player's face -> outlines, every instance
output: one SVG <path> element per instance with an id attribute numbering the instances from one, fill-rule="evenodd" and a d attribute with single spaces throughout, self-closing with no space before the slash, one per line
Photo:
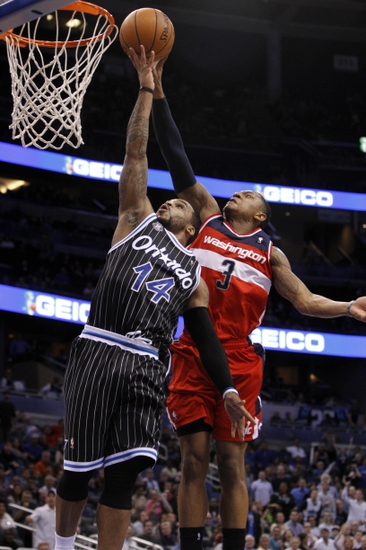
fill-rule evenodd
<path id="1" fill-rule="evenodd" d="M 163 226 L 174 234 L 180 231 L 186 227 L 191 223 L 192 215 L 193 210 L 189 203 L 181 199 L 174 199 L 167 201 L 157 210 L 156 214 L 159 221 Z"/>
<path id="2" fill-rule="evenodd" d="M 223 210 L 225 216 L 230 222 L 230 217 L 243 217 L 243 219 L 250 219 L 258 212 L 263 212 L 263 204 L 261 196 L 259 193 L 249 190 L 237 191 L 226 204 Z"/>

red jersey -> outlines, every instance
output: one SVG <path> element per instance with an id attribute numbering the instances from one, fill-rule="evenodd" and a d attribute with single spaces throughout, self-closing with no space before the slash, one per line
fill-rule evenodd
<path id="1" fill-rule="evenodd" d="M 201 228 L 197 237 L 190 247 L 201 266 L 202 270 L 201 275 L 209 288 L 210 296 L 209 310 L 218 336 L 222 343 L 236 339 L 246 339 L 261 322 L 265 313 L 268 297 L 272 282 L 272 272 L 270 264 L 270 256 L 272 248 L 272 243 L 268 235 L 260 228 L 243 235 L 236 233 L 220 213 L 208 218 Z"/>

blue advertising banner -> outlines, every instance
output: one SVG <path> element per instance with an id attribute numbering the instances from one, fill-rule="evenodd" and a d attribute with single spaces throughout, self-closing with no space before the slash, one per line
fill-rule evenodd
<path id="1" fill-rule="evenodd" d="M 251 335 L 253 342 L 259 342 L 268 350 L 275 350 L 285 352 L 312 354 L 356 358 L 366 358 L 366 336 L 361 336 L 283 329 L 260 326 Z M 83 300 L 0 284 L 0 310 L 55 320 L 80 324 L 86 324 L 90 308 L 90 302 Z M 180 317 L 176 338 L 180 335 L 183 329 L 183 321 Z"/>
<path id="2" fill-rule="evenodd" d="M 322 208 L 361 211 L 366 211 L 366 194 L 303 188 L 237 181 L 225 180 L 197 176 L 198 180 L 208 189 L 213 196 L 223 198 L 229 198 L 237 191 L 241 189 L 247 189 L 260 192 L 268 202 L 282 204 L 290 204 Z M 18 145 L 0 142 L 0 161 L 8 163 L 61 173 L 76 177 L 80 177 L 112 182 L 118 182 L 122 165 L 89 160 L 73 156 L 30 148 L 24 148 Z M 149 187 L 172 190 L 173 188 L 170 176 L 167 171 L 149 169 Z"/>

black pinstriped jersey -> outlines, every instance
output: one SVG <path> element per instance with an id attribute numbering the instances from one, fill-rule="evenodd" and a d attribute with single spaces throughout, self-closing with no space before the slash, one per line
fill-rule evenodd
<path id="1" fill-rule="evenodd" d="M 163 351 L 172 343 L 178 320 L 178 316 L 182 311 L 185 302 L 198 285 L 200 277 L 200 266 L 192 253 L 181 245 L 172 233 L 168 231 L 158 222 L 155 214 L 151 214 L 133 231 L 109 250 L 105 264 L 92 298 L 88 324 L 97 327 L 124 335 L 146 339 L 147 342 Z"/>

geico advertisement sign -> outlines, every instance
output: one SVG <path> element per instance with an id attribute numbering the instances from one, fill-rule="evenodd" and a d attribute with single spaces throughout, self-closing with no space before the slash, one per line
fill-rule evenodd
<path id="1" fill-rule="evenodd" d="M 89 161 L 82 159 L 71 159 L 69 156 L 66 161 L 66 173 L 73 174 L 83 177 L 89 177 L 97 179 L 111 180 L 118 182 L 121 175 L 122 165 L 116 164 L 102 163 L 104 162 Z"/>
<path id="2" fill-rule="evenodd" d="M 51 296 L 39 294 L 28 304 L 27 313 L 31 315 L 35 313 L 40 316 L 78 323 L 85 324 L 89 315 L 90 303 L 63 298 L 55 298 Z"/>
<path id="3" fill-rule="evenodd" d="M 331 207 L 333 204 L 333 195 L 331 192 L 306 189 L 300 189 L 284 187 L 270 186 L 265 186 L 263 189 L 263 196 L 267 201 L 272 202 L 303 205 L 308 206 Z"/>
<path id="4" fill-rule="evenodd" d="M 251 335 L 252 342 L 257 342 L 262 344 L 264 348 L 293 351 L 305 351 L 313 353 L 319 353 L 325 350 L 325 337 L 321 334 L 317 333 L 294 331 L 290 331 L 278 329 L 262 328 L 256 328 Z"/>

